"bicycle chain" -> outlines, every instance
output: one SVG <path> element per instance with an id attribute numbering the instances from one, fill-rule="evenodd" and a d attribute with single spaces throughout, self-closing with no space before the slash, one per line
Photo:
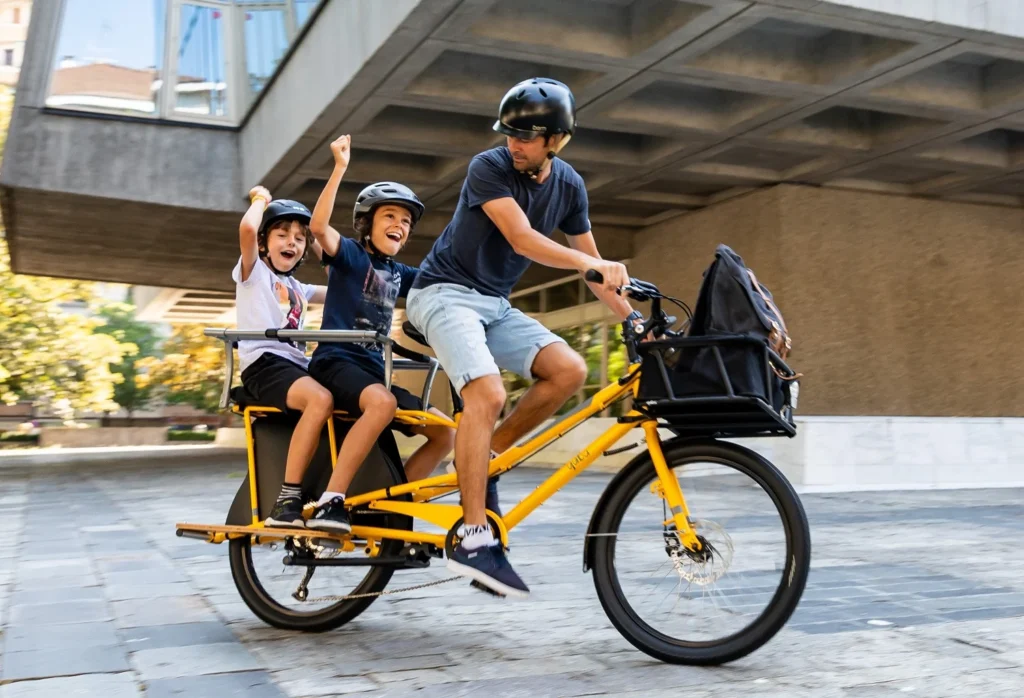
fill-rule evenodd
<path id="1" fill-rule="evenodd" d="M 304 603 L 338 602 L 355 599 L 397 594 L 435 586 L 451 582 L 460 579 L 464 579 L 459 574 L 445 579 L 437 580 L 417 585 L 391 590 L 383 590 L 379 592 L 371 592 L 359 594 L 353 594 L 342 596 L 337 595 L 331 596 L 317 597 L 310 599 L 306 599 Z"/>

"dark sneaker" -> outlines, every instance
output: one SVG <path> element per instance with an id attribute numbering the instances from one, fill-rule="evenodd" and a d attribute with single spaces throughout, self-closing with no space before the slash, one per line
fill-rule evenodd
<path id="1" fill-rule="evenodd" d="M 492 545 L 470 550 L 465 549 L 461 543 L 455 549 L 452 556 L 448 559 L 447 568 L 455 573 L 472 579 L 492 592 L 501 595 L 519 598 L 528 598 L 529 589 L 512 568 L 501 545 Z"/>
<path id="2" fill-rule="evenodd" d="M 344 505 L 344 500 L 340 497 L 336 497 L 316 508 L 306 524 L 307 528 L 338 533 L 351 533 L 351 525 L 348 513 Z"/>
<path id="3" fill-rule="evenodd" d="M 266 527 L 282 527 L 305 528 L 305 522 L 302 515 L 303 507 L 301 499 L 297 497 L 288 497 L 278 500 L 265 521 Z"/>

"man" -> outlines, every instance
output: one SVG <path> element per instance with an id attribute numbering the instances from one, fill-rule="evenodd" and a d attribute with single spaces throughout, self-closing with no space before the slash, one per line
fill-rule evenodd
<path id="1" fill-rule="evenodd" d="M 584 273 L 591 268 L 603 274 L 604 285 L 589 284 L 594 293 L 622 320 L 640 318 L 614 289 L 629 282 L 625 265 L 601 259 L 589 226 L 587 193 L 581 176 L 569 165 L 555 156 L 571 137 L 576 127 L 575 100 L 567 85 L 542 77 L 519 82 L 503 97 L 494 129 L 506 136 L 507 144 L 481 153 L 471 161 L 453 218 L 424 260 L 408 297 L 407 316 L 426 338 L 465 403 L 455 443 L 455 456 L 464 510 L 464 524 L 459 533 L 461 540 L 447 566 L 502 595 L 525 597 L 530 591 L 511 567 L 486 522 L 485 504 L 489 455 L 502 452 L 550 416 L 585 382 L 587 370 L 584 360 L 563 341 L 535 320 L 511 307 L 507 297 L 531 262 Z M 498 367 L 537 379 L 498 429 L 493 430 L 507 398 Z M 549 239 L 556 227 L 568 236 L 568 248 Z"/>

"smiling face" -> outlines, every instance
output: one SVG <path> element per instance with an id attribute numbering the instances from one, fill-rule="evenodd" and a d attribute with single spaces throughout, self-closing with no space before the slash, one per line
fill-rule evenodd
<path id="1" fill-rule="evenodd" d="M 281 221 L 274 224 L 267 233 L 266 254 L 275 270 L 282 272 L 291 271 L 303 257 L 307 244 L 307 227 L 298 221 Z"/>
<path id="2" fill-rule="evenodd" d="M 401 250 L 408 238 L 411 231 L 413 221 L 411 212 L 403 206 L 392 204 L 385 204 L 378 207 L 374 212 L 370 237 L 373 244 L 379 252 L 387 256 L 394 256 Z"/>

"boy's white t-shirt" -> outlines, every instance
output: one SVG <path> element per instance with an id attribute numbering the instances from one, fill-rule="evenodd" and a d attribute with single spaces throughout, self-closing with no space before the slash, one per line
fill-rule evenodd
<path id="1" fill-rule="evenodd" d="M 259 257 L 245 282 L 241 280 L 242 261 L 241 256 L 231 275 L 236 284 L 236 298 L 237 330 L 303 329 L 309 300 L 318 288 L 314 285 L 304 284 L 292 277 L 275 274 Z M 293 344 L 270 339 L 238 341 L 238 352 L 242 372 L 264 353 L 271 353 L 289 360 L 305 368 L 310 363 L 304 352 L 305 344 Z"/>

